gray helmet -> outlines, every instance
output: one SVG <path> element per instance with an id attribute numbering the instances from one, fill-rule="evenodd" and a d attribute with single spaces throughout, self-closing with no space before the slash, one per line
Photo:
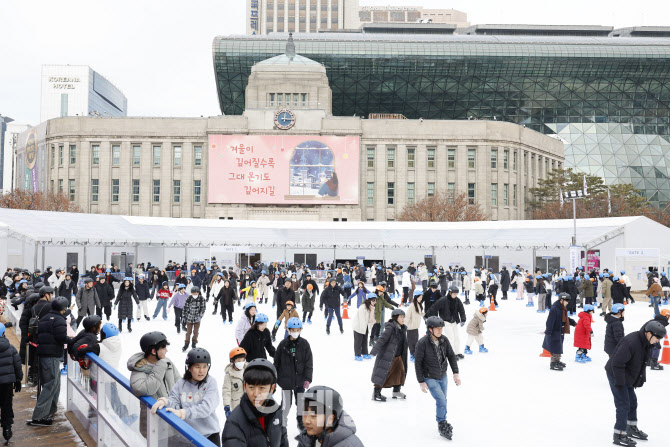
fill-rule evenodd
<path id="1" fill-rule="evenodd" d="M 187 355 L 185 363 L 187 367 L 193 364 L 198 363 L 206 363 L 211 366 L 211 357 L 208 351 L 203 348 L 198 347 L 190 350 Z"/>
<path id="2" fill-rule="evenodd" d="M 564 293 L 560 293 L 558 297 L 559 300 L 566 300 L 566 301 L 571 299 L 571 297 L 568 293 L 562 292 Z"/>
<path id="3" fill-rule="evenodd" d="M 69 305 L 69 300 L 65 297 L 58 297 L 50 303 L 52 304 L 51 305 L 52 309 L 57 311 L 58 312 L 62 311 L 67 309 Z"/>
<path id="4" fill-rule="evenodd" d="M 266 359 L 262 358 L 257 358 L 248 363 L 245 368 L 245 372 L 256 368 L 269 370 L 273 376 L 273 383 L 277 383 L 277 371 L 273 363 Z"/>
<path id="5" fill-rule="evenodd" d="M 154 331 L 146 334 L 142 336 L 140 341 L 140 345 L 142 352 L 147 353 L 151 349 L 163 341 L 167 341 L 167 337 L 162 332 Z M 169 345 L 169 341 L 167 344 Z"/>
<path id="6" fill-rule="evenodd" d="M 401 309 L 397 308 L 392 311 L 392 317 L 401 316 L 405 316 L 405 312 Z"/>
<path id="7" fill-rule="evenodd" d="M 444 327 L 445 325 L 444 321 L 438 316 L 432 316 L 427 319 L 426 324 L 427 328 Z"/>
<path id="8" fill-rule="evenodd" d="M 45 294 L 49 293 L 53 295 L 54 291 L 54 290 L 52 287 L 48 286 L 44 286 L 39 289 L 39 291 L 40 297 L 44 297 Z"/>
<path id="9" fill-rule="evenodd" d="M 196 292 L 196 293 L 200 293 L 200 288 L 197 286 L 195 286 L 191 288 L 191 293 Z"/>
<path id="10" fill-rule="evenodd" d="M 328 417 L 331 413 L 335 413 L 335 421 L 339 420 L 343 412 L 342 400 L 340 394 L 332 388 L 325 386 L 314 386 L 303 393 L 303 398 L 305 402 L 314 402 L 319 410 Z"/>
<path id="11" fill-rule="evenodd" d="M 452 293 L 459 293 L 459 288 L 455 286 L 450 286 L 449 288 L 449 292 Z"/>
<path id="12" fill-rule="evenodd" d="M 646 323 L 644 327 L 644 332 L 650 332 L 659 339 L 666 337 L 667 331 L 666 329 L 659 321 L 653 320 Z"/>

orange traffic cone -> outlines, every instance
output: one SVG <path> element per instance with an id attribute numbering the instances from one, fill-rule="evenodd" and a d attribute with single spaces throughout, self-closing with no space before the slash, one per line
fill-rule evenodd
<path id="1" fill-rule="evenodd" d="M 540 355 L 540 357 L 551 357 L 551 353 L 545 349 L 543 349 L 543 351 Z"/>
<path id="2" fill-rule="evenodd" d="M 490 306 L 488 310 L 491 311 L 497 311 L 497 309 L 495 307 L 495 301 L 492 295 L 490 298 Z"/>
<path id="3" fill-rule="evenodd" d="M 663 346 L 662 357 L 659 363 L 663 364 L 670 365 L 670 344 L 668 340 L 668 336 L 666 335 Z"/>
<path id="4" fill-rule="evenodd" d="M 342 320 L 343 319 L 349 319 L 348 312 L 348 307 L 346 299 L 343 304 Z"/>

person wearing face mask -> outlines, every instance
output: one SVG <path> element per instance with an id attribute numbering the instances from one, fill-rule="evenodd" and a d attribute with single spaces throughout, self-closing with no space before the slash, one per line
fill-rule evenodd
<path id="1" fill-rule="evenodd" d="M 665 327 L 658 321 L 653 320 L 646 323 L 639 331 L 628 334 L 621 341 L 605 366 L 606 372 L 616 409 L 616 420 L 614 428 L 613 444 L 623 446 L 633 446 L 637 444 L 632 438 L 647 440 L 649 436 L 638 428 L 636 388 L 641 388 L 646 381 L 646 369 L 645 364 L 650 355 L 650 351 L 653 346 L 666 336 L 667 332 Z"/>
<path id="2" fill-rule="evenodd" d="M 247 364 L 246 359 L 246 352 L 243 348 L 235 347 L 229 352 L 229 362 L 224 371 L 225 373 L 222 394 L 225 415 L 227 419 L 230 414 L 239 404 L 244 393 L 243 386 L 243 376 L 244 370 Z"/>
<path id="3" fill-rule="evenodd" d="M 289 336 L 280 342 L 274 356 L 274 363 L 278 376 L 278 383 L 282 390 L 282 408 L 283 422 L 285 427 L 292 402 L 292 398 L 295 397 L 297 406 L 300 405 L 299 397 L 309 386 L 312 381 L 313 365 L 313 357 L 309 342 L 300 336 L 303 325 L 299 317 L 291 317 L 287 324 Z M 298 410 L 297 415 L 297 423 L 299 431 L 303 429 L 302 417 Z"/>

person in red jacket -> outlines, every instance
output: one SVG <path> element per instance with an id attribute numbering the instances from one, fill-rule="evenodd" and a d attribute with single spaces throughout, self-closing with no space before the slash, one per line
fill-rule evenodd
<path id="1" fill-rule="evenodd" d="M 588 350 L 591 349 L 591 343 L 593 316 L 595 309 L 593 305 L 588 304 L 584 306 L 583 311 L 579 313 L 579 320 L 575 329 L 574 338 L 574 346 L 578 348 L 576 355 L 575 361 L 579 363 L 584 363 L 589 362 L 593 359 L 587 356 Z"/>

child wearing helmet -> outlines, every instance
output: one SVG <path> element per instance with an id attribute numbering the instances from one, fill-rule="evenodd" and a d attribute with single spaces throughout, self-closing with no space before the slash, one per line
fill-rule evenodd
<path id="1" fill-rule="evenodd" d="M 184 305 L 188 297 L 186 290 L 186 286 L 180 282 L 177 286 L 177 291 L 172 297 L 168 305 L 168 310 L 174 305 L 175 321 L 175 325 L 177 329 L 177 333 L 180 334 L 183 324 L 182 318 L 183 316 L 183 311 Z"/>
<path id="2" fill-rule="evenodd" d="M 246 359 L 246 352 L 243 348 L 235 347 L 229 352 L 229 362 L 224 371 L 225 373 L 222 394 L 225 415 L 227 419 L 230 414 L 239 404 L 244 393 L 243 388 L 243 376 L 244 370 L 247 364 Z"/>
<path id="3" fill-rule="evenodd" d="M 472 318 L 466 328 L 466 332 L 468 335 L 464 353 L 472 355 L 473 351 L 469 348 L 475 340 L 479 346 L 479 353 L 487 353 L 488 349 L 484 347 L 484 340 L 482 335 L 488 312 L 487 308 L 483 307 L 476 310 Z"/>
<path id="4" fill-rule="evenodd" d="M 611 312 L 606 315 L 605 320 L 607 325 L 606 328 L 604 344 L 604 350 L 610 358 L 613 354 L 618 343 L 624 338 L 625 334 L 623 323 L 624 319 L 625 305 L 617 303 L 611 306 Z"/>
<path id="5" fill-rule="evenodd" d="M 303 396 L 303 405 L 302 412 L 304 424 L 304 428 L 297 438 L 299 447 L 310 447 L 315 445 L 330 446 L 363 447 L 362 443 L 355 433 L 356 427 L 351 417 L 343 410 L 341 397 L 338 392 L 331 388 L 323 386 L 316 386 L 309 389 Z"/>
<path id="6" fill-rule="evenodd" d="M 285 427 L 293 397 L 298 402 L 299 397 L 309 386 L 312 381 L 313 365 L 313 357 L 310 345 L 301 335 L 303 324 L 299 317 L 292 317 L 287 321 L 287 326 L 290 336 L 279 343 L 274 358 L 274 365 L 277 371 L 278 383 L 282 390 L 282 414 Z M 299 431 L 303 429 L 301 413 L 297 410 L 297 423 Z"/>
<path id="7" fill-rule="evenodd" d="M 169 285 L 168 281 L 163 281 L 161 288 L 157 293 L 157 304 L 154 312 L 153 319 L 157 317 L 162 308 L 163 314 L 163 319 L 167 321 L 167 308 L 168 300 L 171 298 L 172 294 L 169 289 Z"/>
<path id="8" fill-rule="evenodd" d="M 239 320 L 235 330 L 235 336 L 238 346 L 248 331 L 251 327 L 255 320 L 255 316 L 257 311 L 255 303 L 246 303 L 243 316 Z"/>
<path id="9" fill-rule="evenodd" d="M 276 333 L 283 320 L 285 327 L 285 331 L 284 338 L 289 337 L 288 324 L 289 319 L 294 318 L 298 318 L 299 320 L 299 315 L 295 308 L 293 301 L 286 301 L 285 306 L 285 310 L 281 314 L 275 323 L 272 332 L 272 341 L 276 341 Z"/>
<path id="10" fill-rule="evenodd" d="M 353 319 L 352 324 L 354 335 L 354 352 L 356 361 L 360 361 L 373 358 L 368 353 L 368 336 L 372 331 L 375 324 L 375 308 L 378 297 L 373 293 L 368 293 L 365 300 L 361 306 L 359 306 Z"/>
<path id="11" fill-rule="evenodd" d="M 288 447 L 288 443 L 286 427 L 282 422 L 282 409 L 273 397 L 277 383 L 277 370 L 269 360 L 259 358 L 249 362 L 244 370 L 243 379 L 244 392 L 239 405 L 227 418 L 222 434 L 222 445 L 266 446 L 271 447 Z"/>
<path id="12" fill-rule="evenodd" d="M 216 379 L 208 373 L 211 367 L 211 358 L 209 352 L 202 348 L 194 348 L 189 351 L 185 363 L 185 374 L 175 383 L 170 392 L 168 398 L 160 397 L 151 412 L 155 414 L 156 410 L 166 407 L 166 411 L 173 413 L 217 446 L 221 445 L 219 433 L 221 429 L 216 411 L 220 401 Z M 173 439 L 168 440 L 168 445 L 182 446 L 192 445 L 184 441 L 180 434 Z"/>
<path id="13" fill-rule="evenodd" d="M 314 287 L 312 283 L 307 283 L 304 291 L 302 295 L 302 305 L 303 315 L 302 319 L 303 323 L 312 324 L 311 319 L 314 310 L 314 306 L 316 298 L 316 292 Z"/>
<path id="14" fill-rule="evenodd" d="M 251 280 L 249 286 L 241 289 L 240 292 L 240 299 L 244 298 L 248 302 L 256 302 L 259 298 L 259 294 L 258 290 L 256 286 L 256 281 Z"/>
<path id="15" fill-rule="evenodd" d="M 593 316 L 595 308 L 592 304 L 586 304 L 580 313 L 574 335 L 574 346 L 578 348 L 576 355 L 575 361 L 579 363 L 585 363 L 592 360 L 587 356 L 588 350 L 591 349 L 591 343 Z M 588 287 L 592 287 L 589 283 Z"/>
<path id="16" fill-rule="evenodd" d="M 268 324 L 268 316 L 262 312 L 256 315 L 255 321 L 240 343 L 240 347 L 244 349 L 247 353 L 247 360 L 250 361 L 260 358 L 265 359 L 267 358 L 266 350 L 272 358 L 276 352 L 271 340 L 272 336 L 270 332 L 267 328 Z"/>
<path id="17" fill-rule="evenodd" d="M 217 301 L 221 303 L 221 312 L 223 323 L 226 324 L 226 315 L 228 315 L 228 321 L 233 325 L 233 316 L 234 304 L 238 299 L 236 291 L 229 279 L 225 279 L 223 287 L 220 288 L 218 295 L 214 299 L 214 316 L 216 312 Z"/>
<path id="18" fill-rule="evenodd" d="M 82 369 L 86 370 L 90 368 L 90 363 L 85 354 L 91 352 L 97 355 L 101 352 L 98 342 L 98 335 L 101 331 L 102 323 L 101 317 L 94 315 L 86 317 L 83 321 L 83 329 L 72 339 L 68 343 L 68 353 L 72 359 L 79 362 Z"/>
<path id="19" fill-rule="evenodd" d="M 186 331 L 185 344 L 182 350 L 184 352 L 188 349 L 189 343 L 191 341 L 191 346 L 194 350 L 198 342 L 198 338 L 201 321 L 206 311 L 206 305 L 205 298 L 200 293 L 200 289 L 194 286 L 191 290 L 191 294 L 187 299 L 184 305 L 183 315 L 183 319 L 186 325 Z M 191 339 L 191 334 L 193 335 Z"/>
<path id="20" fill-rule="evenodd" d="M 481 278 L 479 277 L 474 277 L 474 286 L 475 298 L 479 303 L 480 307 L 484 307 L 485 306 L 484 302 L 485 298 L 484 293 L 484 289 L 481 282 Z"/>

